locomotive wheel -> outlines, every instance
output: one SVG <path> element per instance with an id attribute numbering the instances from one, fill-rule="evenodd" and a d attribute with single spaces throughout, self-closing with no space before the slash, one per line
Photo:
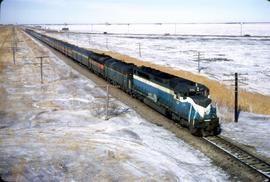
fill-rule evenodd
<path id="1" fill-rule="evenodd" d="M 192 135 L 198 136 L 202 136 L 202 132 L 201 129 L 194 128 L 192 125 L 189 125 L 189 130 Z"/>
<path id="2" fill-rule="evenodd" d="M 215 135 L 219 135 L 221 132 L 221 128 L 222 127 L 218 126 L 214 129 L 213 134 Z"/>

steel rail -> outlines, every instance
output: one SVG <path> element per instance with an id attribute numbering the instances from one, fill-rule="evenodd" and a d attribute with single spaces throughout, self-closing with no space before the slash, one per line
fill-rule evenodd
<path id="1" fill-rule="evenodd" d="M 235 159 L 239 161 L 245 165 L 249 167 L 262 175 L 268 180 L 270 180 L 270 164 L 257 157 L 241 148 L 235 145 L 223 138 L 219 136 L 211 136 L 209 137 L 203 137 L 203 139 L 220 149 Z"/>

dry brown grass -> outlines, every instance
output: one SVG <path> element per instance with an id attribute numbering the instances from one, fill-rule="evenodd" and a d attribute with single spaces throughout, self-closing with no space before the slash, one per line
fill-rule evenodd
<path id="1" fill-rule="evenodd" d="M 10 49 L 9 47 L 12 45 L 10 45 L 11 37 L 11 33 L 7 27 L 0 27 L 0 73 L 2 73 L 2 71 L 5 67 L 4 63 L 2 62 L 6 61 L 7 58 L 6 57 L 7 52 L 11 50 Z"/>
<path id="2" fill-rule="evenodd" d="M 6 65 L 0 62 L 0 70 L 0 74 L 2 74 L 4 69 L 6 68 Z M 1 61 L 1 55 L 0 57 L 0 61 Z M 1 54 L 1 53 L 0 52 L 0 54 Z"/>
<path id="3" fill-rule="evenodd" d="M 191 73 L 187 71 L 179 70 L 169 67 L 165 67 L 160 65 L 145 61 L 134 58 L 129 56 L 114 52 L 108 51 L 103 51 L 95 49 L 90 49 L 93 51 L 99 53 L 105 54 L 128 63 L 132 63 L 138 66 L 145 66 L 149 67 L 171 74 L 191 80 L 205 85 L 210 88 L 211 96 L 213 101 L 220 106 L 225 106 L 231 108 L 234 106 L 234 90 L 223 84 L 217 81 L 209 79 L 204 76 Z M 239 105 L 242 111 L 246 111 L 261 114 L 270 114 L 270 96 L 257 93 L 249 92 L 245 90 L 240 90 L 239 99 Z"/>
<path id="4" fill-rule="evenodd" d="M 19 162 L 12 167 L 12 173 L 11 171 L 13 179 L 13 180 L 17 182 L 18 181 L 23 181 L 26 168 L 27 163 L 26 159 L 22 158 L 21 158 Z"/>

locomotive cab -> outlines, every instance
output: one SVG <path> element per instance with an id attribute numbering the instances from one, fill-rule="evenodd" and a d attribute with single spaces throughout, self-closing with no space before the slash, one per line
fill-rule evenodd
<path id="1" fill-rule="evenodd" d="M 188 122 L 184 125 L 188 126 L 192 134 L 197 135 L 203 136 L 210 135 L 216 135 L 219 131 L 219 120 L 216 114 L 216 108 L 211 104 L 212 100 L 210 99 L 209 90 L 208 88 L 200 84 L 189 82 L 184 88 L 183 85 L 176 86 L 174 91 L 176 103 L 176 111 L 179 112 L 180 117 L 186 120 Z"/>

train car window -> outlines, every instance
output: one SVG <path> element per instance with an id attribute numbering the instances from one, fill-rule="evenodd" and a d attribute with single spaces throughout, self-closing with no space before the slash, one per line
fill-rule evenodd
<path id="1" fill-rule="evenodd" d="M 208 90 L 204 90 L 204 96 L 208 96 L 209 95 L 209 91 Z"/>
<path id="2" fill-rule="evenodd" d="M 189 94 L 189 96 L 204 95 L 202 94 L 204 93 L 195 91 L 190 91 Z"/>

